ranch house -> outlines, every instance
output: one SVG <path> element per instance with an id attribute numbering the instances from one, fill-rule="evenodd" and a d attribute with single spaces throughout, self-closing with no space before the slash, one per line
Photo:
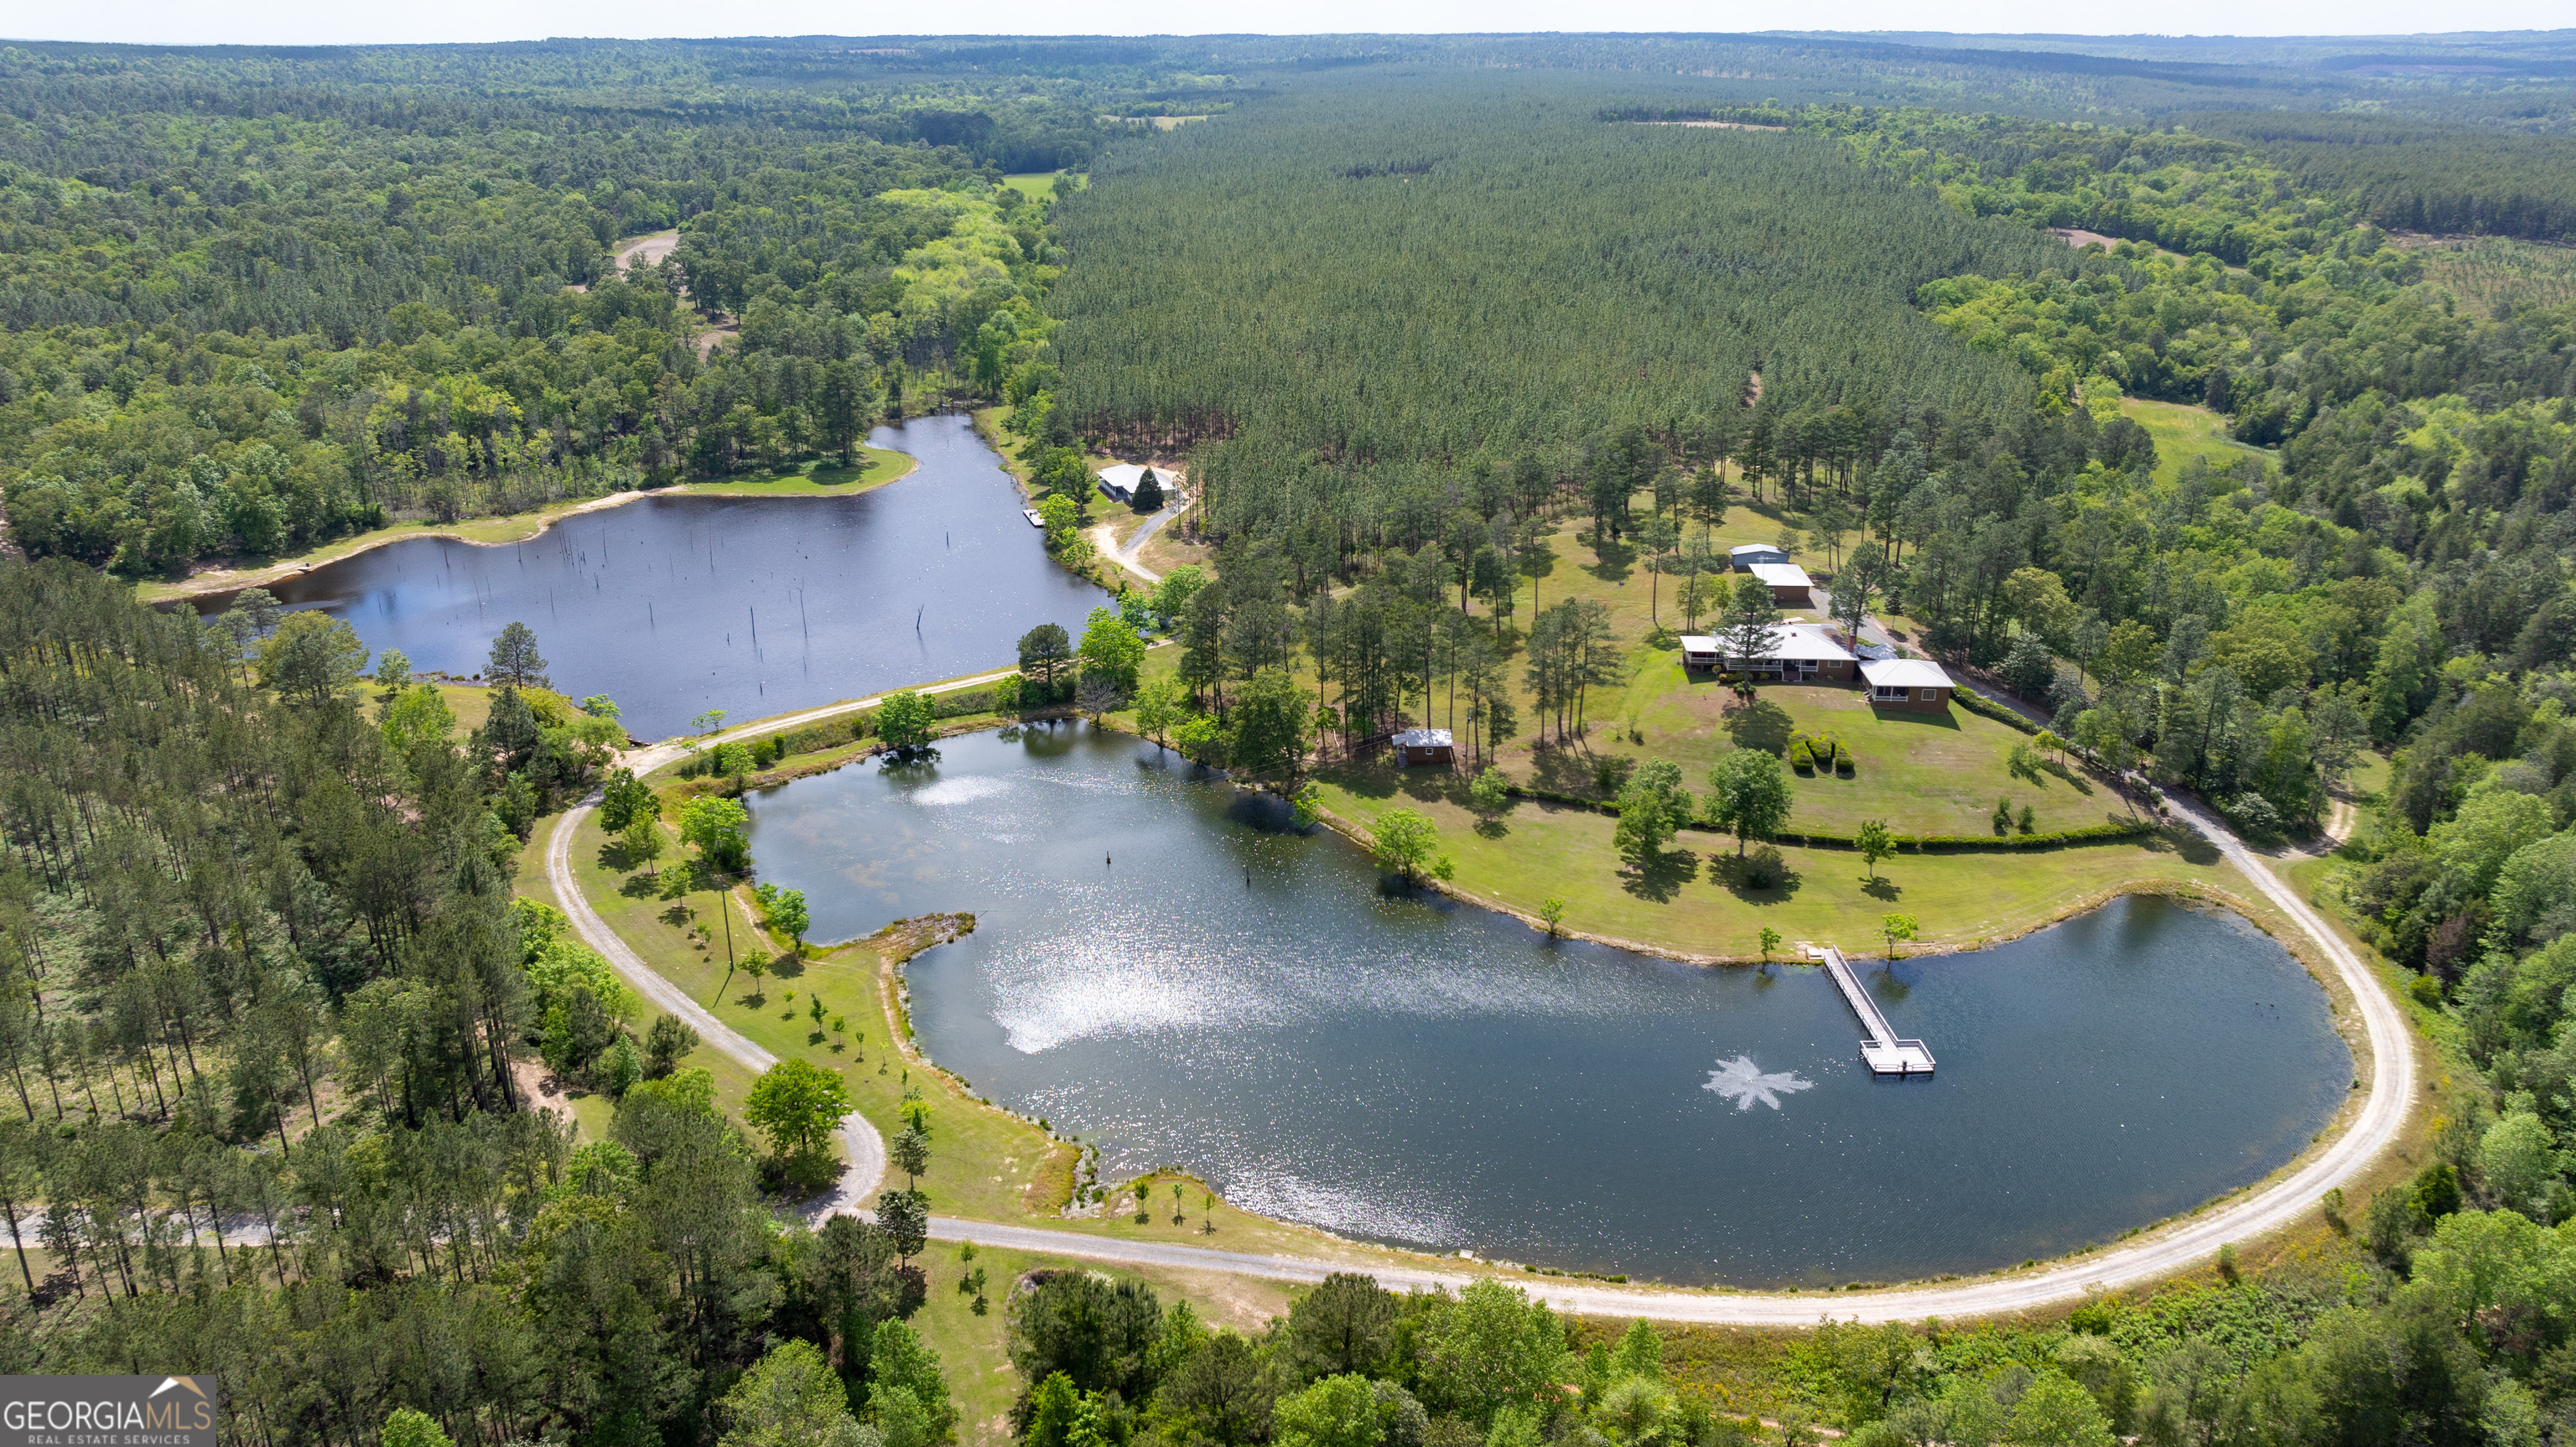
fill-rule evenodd
<path id="1" fill-rule="evenodd" d="M 1715 636 L 1687 635 L 1681 639 L 1685 668 L 1745 673 L 1757 679 L 1776 681 L 1852 683 L 1857 660 L 1826 626 L 1814 624 L 1789 624 L 1772 629 L 1773 647 L 1765 657 L 1748 660 L 1724 658 L 1724 640 Z"/>

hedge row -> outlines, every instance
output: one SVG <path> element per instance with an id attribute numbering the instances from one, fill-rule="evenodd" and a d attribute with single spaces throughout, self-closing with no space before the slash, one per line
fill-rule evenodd
<path id="1" fill-rule="evenodd" d="M 2035 735 L 2042 731 L 2043 726 L 2032 722 L 2018 712 L 1954 681 L 1953 695 L 1969 711 L 2008 725 L 2028 735 Z"/>
<path id="2" fill-rule="evenodd" d="M 2147 821 L 2139 820 L 2023 835 L 1893 835 L 1893 841 L 1901 851 L 1935 852 L 2013 851 L 2112 841 L 2150 834 L 2156 826 Z M 1573 806 L 1616 817 L 1620 809 L 1613 803 L 1541 788 L 1510 785 L 1509 794 Z M 1776 834 L 1771 842 L 1810 847 L 1853 849 L 1859 847 L 1855 836 L 1826 832 L 1799 831 Z M 1696 820 L 1682 827 L 1705 832 L 1725 833 L 1715 825 Z"/>

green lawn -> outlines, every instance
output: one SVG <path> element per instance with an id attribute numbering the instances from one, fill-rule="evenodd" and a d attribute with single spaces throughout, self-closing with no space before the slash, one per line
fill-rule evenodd
<path id="1" fill-rule="evenodd" d="M 727 495 L 841 495 L 868 490 L 910 474 L 917 460 L 902 452 L 862 446 L 858 465 L 846 468 L 833 461 L 808 462 L 782 472 L 762 473 L 716 481 L 690 483 L 680 490 L 694 494 Z"/>
<path id="2" fill-rule="evenodd" d="M 1018 173 L 1004 177 L 1003 185 L 1043 201 L 1052 196 L 1056 173 Z M 1073 175 L 1078 186 L 1087 185 L 1087 173 L 1078 172 Z"/>
<path id="3" fill-rule="evenodd" d="M 1719 756 L 1741 746 L 1782 753 L 1793 731 L 1836 733 L 1859 760 L 1853 776 L 1792 774 L 1795 807 L 1789 827 L 1850 833 L 1865 819 L 1880 818 L 1899 834 L 1986 833 L 1997 798 L 2032 808 L 2037 830 L 2056 831 L 2130 817 L 2126 803 L 2103 781 L 2044 757 L 2037 767 L 2014 773 L 2010 755 L 2028 735 L 1957 706 L 1940 715 L 1874 708 L 1857 688 L 1828 684 L 1762 685 L 1748 706 L 1709 675 L 1685 673 L 1677 651 L 1650 654 L 1625 692 L 1596 702 L 1600 724 L 1583 750 L 1552 750 L 1532 757 L 1527 777 L 1590 794 L 1592 759 L 1613 758 L 1675 762 L 1696 791 Z"/>
<path id="4" fill-rule="evenodd" d="M 2158 451 L 2154 479 L 2167 482 L 2179 477 L 2185 458 L 2202 456 L 2215 468 L 2227 467 L 2243 457 L 2273 458 L 2272 451 L 2242 443 L 2226 435 L 2224 418 L 2204 407 L 2123 397 L 2118 405 L 2123 414 L 2147 430 Z"/>
<path id="5" fill-rule="evenodd" d="M 2024 734 L 1954 706 L 1946 717 L 1872 709 L 1856 685 L 1761 685 L 1749 707 L 1707 675 L 1686 674 L 1677 649 L 1648 649 L 1643 642 L 1658 624 L 1678 631 L 1690 623 L 1675 600 L 1676 577 L 1650 574 L 1641 558 L 1619 544 L 1596 552 L 1587 529 L 1568 527 L 1554 535 L 1555 563 L 1522 587 L 1513 621 L 1525 629 L 1538 610 L 1574 597 L 1597 601 L 1609 608 L 1613 631 L 1630 650 L 1628 682 L 1590 692 L 1585 733 L 1560 741 L 1551 727 L 1544 738 L 1525 691 L 1519 700 L 1520 730 L 1494 760 L 1515 781 L 1595 796 L 1594 765 L 1603 758 L 1675 762 L 1695 789 L 1719 755 L 1743 744 L 1782 753 L 1793 731 L 1836 731 L 1860 759 L 1855 778 L 1799 777 L 1796 823 L 1846 833 L 1866 818 L 1883 818 L 1899 833 L 1985 834 L 1998 797 L 2033 808 L 2036 828 L 2051 830 L 2096 824 L 2125 808 L 2100 782 L 2052 765 L 2017 775 L 2009 757 Z M 1806 519 L 1768 504 L 1731 506 L 1711 541 L 1715 552 L 1746 542 L 1774 543 L 1784 526 L 1803 526 Z M 1831 561 L 1801 544 L 1791 555 L 1813 574 L 1825 574 Z M 1504 629 L 1509 675 L 1523 689 L 1516 630 Z M 1428 723 L 1463 728 L 1463 715 L 1451 718 L 1444 695 Z M 1791 621 L 1820 621 L 1813 608 L 1787 610 Z M 1712 611 L 1702 611 L 1695 623 L 1703 630 L 1716 626 Z M 1886 620 L 1911 637 L 1904 620 Z"/>
<path id="6" fill-rule="evenodd" d="M 2011 854 L 1979 853 L 1902 854 L 1880 863 L 1874 883 L 1856 853 L 1846 850 L 1781 847 L 1782 877 L 1768 888 L 1753 888 L 1742 876 L 1732 836 L 1686 830 L 1651 868 L 1638 869 L 1616 853 L 1610 815 L 1523 798 L 1492 822 L 1482 824 L 1466 806 L 1464 778 L 1429 770 L 1329 770 L 1319 779 L 1328 809 L 1359 827 L 1391 808 L 1408 807 L 1431 816 L 1456 867 L 1455 887 L 1464 895 L 1532 916 L 1548 896 L 1566 901 L 1565 928 L 1690 956 L 1744 960 L 1758 957 L 1757 933 L 1767 924 L 1792 942 L 1832 943 L 1857 952 L 1878 949 L 1881 916 L 1894 911 L 1915 915 L 1922 934 L 1913 949 L 1961 949 L 2012 937 L 2129 889 L 2209 889 L 2237 898 L 2253 898 L 2255 890 L 2196 835 L 2165 832 L 2145 841 Z"/>

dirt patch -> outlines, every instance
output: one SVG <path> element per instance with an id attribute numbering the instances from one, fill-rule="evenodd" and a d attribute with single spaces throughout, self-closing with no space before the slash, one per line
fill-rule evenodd
<path id="1" fill-rule="evenodd" d="M 2090 245 L 2098 245 L 2107 252 L 2119 244 L 2119 239 L 2097 232 L 2073 228 L 2049 228 L 2050 232 L 2077 249 Z"/>
<path id="2" fill-rule="evenodd" d="M 1785 132 L 1790 128 L 1782 125 L 1770 125 L 1712 120 L 1676 120 L 1672 121 L 1641 121 L 1635 123 L 1641 125 L 1712 129 L 1734 129 L 1773 132 Z"/>
<path id="3" fill-rule="evenodd" d="M 977 918 L 971 913 L 926 915 L 893 922 L 862 943 L 889 965 L 900 965 L 924 950 L 962 938 L 974 930 Z"/>
<path id="4" fill-rule="evenodd" d="M 514 1059 L 511 1064 L 512 1081 L 521 1101 L 526 1108 L 553 1115 L 568 1123 L 575 1119 L 565 1099 L 561 1083 L 544 1069 L 540 1062 L 526 1059 Z"/>

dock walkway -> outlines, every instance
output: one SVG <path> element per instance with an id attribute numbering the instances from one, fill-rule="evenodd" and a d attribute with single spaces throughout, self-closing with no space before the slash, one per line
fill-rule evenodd
<path id="1" fill-rule="evenodd" d="M 1839 950 L 1830 946 L 1810 947 L 1809 953 L 1820 961 L 1863 1027 L 1865 1037 L 1860 1046 L 1861 1059 L 1875 1075 L 1933 1074 L 1936 1061 L 1922 1040 L 1898 1038 L 1862 984 L 1857 973 Z"/>

